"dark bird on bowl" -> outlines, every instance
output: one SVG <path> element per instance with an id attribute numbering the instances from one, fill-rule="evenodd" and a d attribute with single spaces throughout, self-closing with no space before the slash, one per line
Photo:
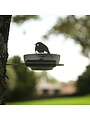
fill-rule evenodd
<path id="1" fill-rule="evenodd" d="M 46 53 L 49 54 L 52 56 L 50 53 L 50 52 L 47 46 L 41 42 L 38 42 L 34 45 L 36 45 L 35 48 L 35 52 L 38 51 L 40 53 L 48 52 Z"/>

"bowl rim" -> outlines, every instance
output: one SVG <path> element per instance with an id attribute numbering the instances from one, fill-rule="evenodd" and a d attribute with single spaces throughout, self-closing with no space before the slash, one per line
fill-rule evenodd
<path id="1" fill-rule="evenodd" d="M 46 53 L 42 53 L 44 54 L 40 53 L 36 53 L 38 54 L 26 54 L 23 56 L 34 55 L 49 55 Z M 49 53 L 52 55 L 61 56 L 59 54 L 55 54 Z"/>

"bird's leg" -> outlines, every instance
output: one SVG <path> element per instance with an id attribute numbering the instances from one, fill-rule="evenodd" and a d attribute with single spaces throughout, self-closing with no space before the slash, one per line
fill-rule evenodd
<path id="1" fill-rule="evenodd" d="M 35 53 L 37 54 L 36 50 Z"/>
<path id="2" fill-rule="evenodd" d="M 39 60 L 44 60 L 42 59 L 46 56 L 45 55 L 41 55 Z"/>
<path id="3" fill-rule="evenodd" d="M 38 60 L 43 60 L 44 56 L 40 56 L 42 57 Z"/>

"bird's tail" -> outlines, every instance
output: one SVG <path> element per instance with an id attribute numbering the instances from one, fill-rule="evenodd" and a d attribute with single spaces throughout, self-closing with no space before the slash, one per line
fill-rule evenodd
<path id="1" fill-rule="evenodd" d="M 53 56 L 48 50 L 48 54 L 52 56 L 53 58 Z"/>

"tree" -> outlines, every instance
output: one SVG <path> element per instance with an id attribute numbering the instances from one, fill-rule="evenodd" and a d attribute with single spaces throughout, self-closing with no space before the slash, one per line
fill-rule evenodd
<path id="1" fill-rule="evenodd" d="M 66 37 L 71 38 L 76 42 L 74 43 L 80 44 L 82 47 L 82 51 L 83 55 L 84 55 L 89 58 L 90 58 L 90 16 L 88 15 L 82 16 L 78 16 L 71 15 L 67 16 L 63 18 L 58 18 L 57 22 L 56 23 L 46 34 L 47 35 L 42 36 L 45 38 L 49 38 L 48 37 L 53 34 L 58 35 L 62 34 Z M 79 94 L 83 94 L 82 95 L 90 93 L 90 72 L 89 74 L 90 69 L 90 65 L 88 65 L 86 70 L 82 75 L 78 77 L 77 82 L 77 86 Z"/>
<path id="2" fill-rule="evenodd" d="M 20 57 L 18 56 L 14 56 L 14 57 L 9 59 L 8 62 L 8 63 L 12 63 L 13 64 L 12 66 L 7 66 L 8 70 L 7 73 L 9 77 L 9 80 L 7 80 L 7 88 L 8 86 L 6 93 L 6 100 L 10 101 L 23 100 L 31 99 L 33 96 L 35 92 L 35 87 L 37 79 L 38 78 L 35 72 L 31 71 L 30 70 L 29 68 L 24 65 L 21 65 L 22 61 Z M 18 67 L 17 65 L 13 65 L 15 64 L 18 64 Z"/>
<path id="3" fill-rule="evenodd" d="M 78 77 L 78 79 L 76 83 L 78 90 L 78 94 L 83 95 L 90 94 L 90 66 L 89 64 L 86 68 L 86 70 L 82 75 Z"/>
<path id="4" fill-rule="evenodd" d="M 42 37 L 47 38 L 51 35 L 54 34 L 54 35 L 58 35 L 63 34 L 65 37 L 72 38 L 75 42 L 76 43 L 80 44 L 82 47 L 82 52 L 85 56 L 89 57 L 90 45 L 90 17 L 89 15 L 83 16 L 78 16 L 71 15 L 67 16 L 63 18 L 58 18 L 57 22 L 56 23 L 47 33 L 45 33 L 47 34 Z"/>
<path id="5" fill-rule="evenodd" d="M 4 98 L 4 94 L 6 89 L 6 84 L 5 80 L 6 72 L 6 64 L 8 56 L 8 49 L 7 48 L 8 44 L 8 40 L 10 25 L 12 15 L 0 15 L 0 105 L 5 104 Z M 35 19 L 39 17 L 34 15 L 31 17 L 30 15 L 29 17 L 23 16 L 24 17 L 20 16 L 16 16 L 12 19 L 16 22 L 17 22 L 16 17 L 19 18 L 19 22 L 23 17 L 23 22 L 28 19 L 31 19 L 33 16 L 33 20 L 35 17 Z"/>
<path id="6" fill-rule="evenodd" d="M 5 80 L 6 72 L 6 64 L 8 56 L 7 46 L 9 33 L 10 23 L 11 19 L 11 15 L 3 15 L 5 16 L 1 15 L 0 16 L 0 102 L 1 106 L 2 104 L 6 104 L 4 102 L 4 92 L 6 89 L 6 84 Z"/>
<path id="7" fill-rule="evenodd" d="M 37 20 L 37 19 L 41 18 L 37 15 L 15 15 L 17 16 L 13 16 L 12 21 L 18 24 L 21 24 L 28 20 L 33 19 Z"/>

